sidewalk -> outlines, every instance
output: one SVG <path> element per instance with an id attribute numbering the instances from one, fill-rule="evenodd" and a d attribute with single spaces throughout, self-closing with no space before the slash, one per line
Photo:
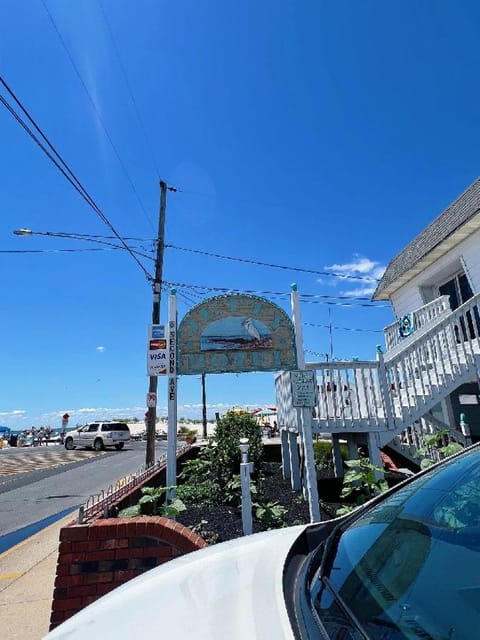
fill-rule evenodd
<path id="1" fill-rule="evenodd" d="M 39 640 L 48 633 L 55 576 L 60 528 L 74 519 L 75 514 L 70 514 L 0 555 L 0 637 L 4 640 Z"/>

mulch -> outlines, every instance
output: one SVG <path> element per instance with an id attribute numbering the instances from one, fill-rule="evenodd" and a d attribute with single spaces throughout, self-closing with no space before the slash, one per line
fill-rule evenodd
<path id="1" fill-rule="evenodd" d="M 241 513 L 240 509 L 227 505 L 201 506 L 187 505 L 187 510 L 177 515 L 177 521 L 190 528 L 203 538 L 209 544 L 218 543 L 243 536 Z M 280 463 L 269 462 L 262 465 L 263 479 L 261 484 L 262 502 L 276 501 L 287 510 L 283 518 L 282 526 L 290 526 L 310 523 L 308 504 L 303 497 L 301 492 L 292 491 L 290 481 L 283 478 Z M 329 519 L 334 517 L 338 504 L 321 502 L 321 511 L 322 519 Z M 267 530 L 269 528 L 254 518 L 253 523 L 253 532 L 255 533 Z"/>

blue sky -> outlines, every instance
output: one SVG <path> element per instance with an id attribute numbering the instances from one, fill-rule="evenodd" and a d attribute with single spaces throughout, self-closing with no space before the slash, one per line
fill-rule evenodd
<path id="1" fill-rule="evenodd" d="M 166 237 L 169 243 L 205 251 L 354 276 L 379 276 L 386 263 L 477 177 L 480 136 L 476 79 L 480 62 L 478 39 L 480 8 L 475 2 L 425 2 L 247 0 L 243 2 L 127 0 L 4 0 L 0 5 L 0 71 L 122 235 L 146 239 L 131 243 L 150 251 L 157 224 L 159 175 L 181 191 L 168 194 Z M 0 374 L 0 422 L 17 428 L 41 424 L 60 425 L 60 416 L 68 410 L 74 422 L 117 416 L 144 416 L 147 385 L 145 358 L 147 325 L 151 315 L 151 291 L 144 275 L 129 255 L 121 251 L 87 251 L 93 244 L 65 239 L 13 236 L 13 228 L 107 235 L 108 229 L 55 169 L 4 108 L 0 106 L 0 251 L 82 249 L 77 252 L 1 253 Z M 164 280 L 208 287 L 288 293 L 293 280 L 303 294 L 369 296 L 369 282 L 271 269 L 166 249 Z M 389 308 L 329 305 L 316 298 L 316 304 L 302 304 L 305 349 L 322 354 L 330 352 L 328 325 L 331 312 L 335 357 L 374 359 L 381 329 L 393 319 Z M 207 377 L 207 394 L 210 415 L 234 404 L 257 406 L 274 403 L 273 375 L 267 374 Z M 179 415 L 200 417 L 201 382 L 194 376 L 180 379 Z M 180 319 L 198 297 L 185 288 L 179 300 Z M 159 384 L 159 415 L 165 413 L 166 384 Z M 47 12 L 47 7 L 82 78 L 81 82 Z M 288 297 L 275 301 L 288 309 Z"/>

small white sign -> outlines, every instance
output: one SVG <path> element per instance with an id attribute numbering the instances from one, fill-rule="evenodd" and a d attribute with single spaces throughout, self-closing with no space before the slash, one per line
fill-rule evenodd
<path id="1" fill-rule="evenodd" d="M 152 408 L 156 407 L 157 401 L 157 394 L 154 392 L 151 392 L 147 393 L 147 407 Z"/>
<path id="2" fill-rule="evenodd" d="M 294 407 L 314 408 L 316 404 L 316 390 L 315 375 L 313 371 L 292 371 L 291 374 L 292 396 L 292 403 Z"/>

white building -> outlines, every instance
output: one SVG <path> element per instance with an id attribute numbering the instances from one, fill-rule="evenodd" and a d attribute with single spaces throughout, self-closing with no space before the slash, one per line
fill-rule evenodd
<path id="1" fill-rule="evenodd" d="M 331 432 L 340 470 L 338 439 L 347 440 L 352 457 L 360 444 L 367 444 L 372 461 L 380 463 L 380 449 L 387 445 L 412 454 L 424 445 L 426 435 L 447 429 L 451 440 L 467 445 L 470 436 L 461 416 L 469 426 L 473 441 L 480 440 L 480 392 L 478 383 L 480 372 L 480 315 L 478 307 L 480 299 L 480 179 L 478 179 L 390 262 L 373 296 L 373 300 L 390 300 L 397 320 L 385 329 L 385 350 L 378 351 L 376 360 L 359 362 L 306 362 L 306 368 L 315 371 L 318 394 L 312 425 L 313 432 Z M 291 401 L 289 372 L 279 375 L 276 380 L 279 429 L 302 432 L 298 414 Z"/>

